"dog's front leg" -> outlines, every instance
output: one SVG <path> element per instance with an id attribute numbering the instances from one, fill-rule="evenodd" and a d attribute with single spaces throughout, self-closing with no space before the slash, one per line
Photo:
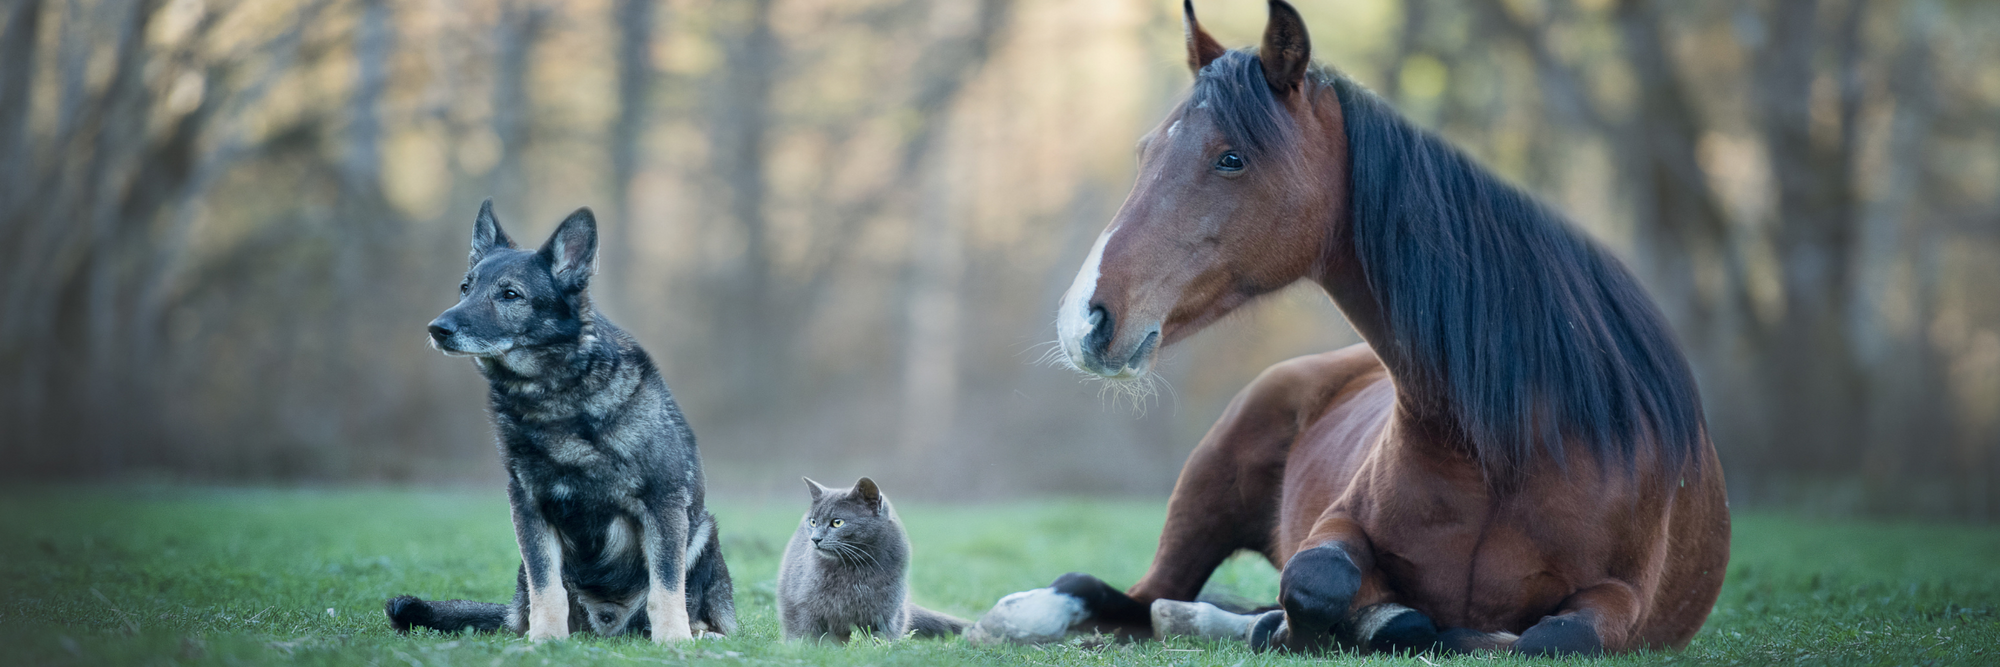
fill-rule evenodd
<path id="1" fill-rule="evenodd" d="M 649 576 L 647 607 L 650 635 L 654 642 L 662 643 L 692 638 L 685 589 L 689 523 L 684 502 L 650 502 L 646 504 L 643 520 L 645 534 L 644 549 Z"/>
<path id="2" fill-rule="evenodd" d="M 509 482 L 509 496 L 515 528 L 525 570 L 528 601 L 527 638 L 534 641 L 568 638 L 569 632 L 570 605 L 561 577 L 562 559 L 561 542 L 552 525 L 543 518 L 517 478 Z"/>

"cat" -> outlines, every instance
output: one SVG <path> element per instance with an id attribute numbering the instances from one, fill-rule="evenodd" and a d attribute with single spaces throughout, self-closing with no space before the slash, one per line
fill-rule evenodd
<path id="1" fill-rule="evenodd" d="M 831 489 L 805 478 L 813 502 L 785 551 L 779 574 L 777 599 L 784 636 L 787 640 L 829 638 L 845 643 L 857 629 L 894 641 L 906 636 L 939 637 L 961 634 L 969 622 L 909 603 L 907 580 L 910 549 L 906 533 L 888 499 L 873 481 L 863 476 L 852 489 Z"/>

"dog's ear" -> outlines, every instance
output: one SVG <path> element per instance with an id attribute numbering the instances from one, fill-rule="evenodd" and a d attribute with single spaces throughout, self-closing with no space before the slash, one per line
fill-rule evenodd
<path id="1" fill-rule="evenodd" d="M 515 245 L 502 229 L 492 211 L 492 200 L 489 198 L 483 202 L 478 213 L 472 238 L 469 260 L 470 267 L 475 266 L 486 256 L 496 249 L 514 249 Z"/>
<path id="2" fill-rule="evenodd" d="M 596 225 L 592 212 L 587 208 L 580 208 L 563 221 L 539 252 L 549 261 L 552 274 L 560 286 L 567 290 L 580 290 L 586 287 L 590 278 L 594 274 L 597 245 Z"/>
<path id="3" fill-rule="evenodd" d="M 881 510 L 882 496 L 877 484 L 868 477 L 861 477 L 854 488 L 854 495 L 862 501 L 879 515 Z"/>
<path id="4" fill-rule="evenodd" d="M 808 488 L 810 494 L 813 501 L 818 502 L 827 490 L 826 487 L 807 477 L 802 477 Z"/>

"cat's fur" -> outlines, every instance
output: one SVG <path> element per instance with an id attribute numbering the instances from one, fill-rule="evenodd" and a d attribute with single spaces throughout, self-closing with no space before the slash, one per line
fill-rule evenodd
<path id="1" fill-rule="evenodd" d="M 852 489 L 831 489 L 805 478 L 813 501 L 785 552 L 778 579 L 778 608 L 786 640 L 829 637 L 845 643 L 856 630 L 865 630 L 877 637 L 893 640 L 907 636 L 934 637 L 960 634 L 969 622 L 920 607 L 908 601 L 907 578 L 910 552 L 908 538 L 890 502 L 875 483 L 864 476 Z"/>

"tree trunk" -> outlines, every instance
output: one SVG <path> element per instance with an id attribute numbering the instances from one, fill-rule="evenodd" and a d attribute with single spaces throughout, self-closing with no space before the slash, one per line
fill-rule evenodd
<path id="1" fill-rule="evenodd" d="M 611 14 L 617 24 L 619 39 L 616 51 L 619 110 L 608 140 L 611 165 L 611 190 L 610 241 L 601 245 L 605 252 L 601 267 L 613 294 L 629 298 L 634 288 L 630 280 L 634 255 L 632 248 L 639 243 L 640 221 L 636 219 L 637 207 L 634 202 L 633 188 L 644 152 L 645 133 L 654 71 L 653 62 L 655 19 L 655 0 L 618 0 Z"/>

